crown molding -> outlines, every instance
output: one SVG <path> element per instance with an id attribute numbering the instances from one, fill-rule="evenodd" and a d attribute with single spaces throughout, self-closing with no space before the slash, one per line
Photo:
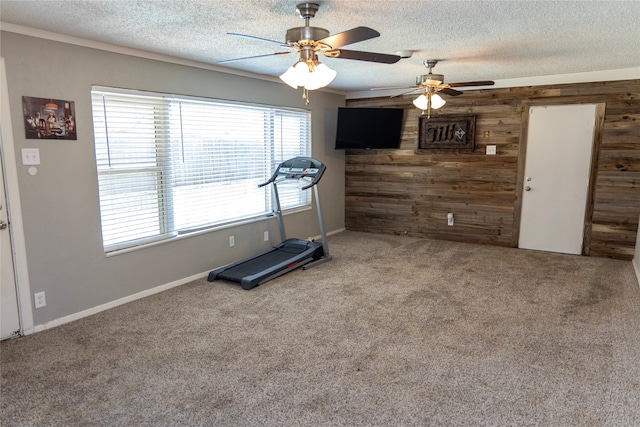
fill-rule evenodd
<path id="1" fill-rule="evenodd" d="M 455 88 L 460 91 L 484 89 L 493 89 L 517 87 L 536 86 L 583 83 L 609 81 L 632 80 L 640 79 L 640 67 L 632 68 L 576 73 L 529 77 L 495 80 L 495 85 L 491 86 Z M 346 92 L 346 99 L 357 99 L 374 98 L 390 96 L 396 96 L 406 93 L 407 89 L 388 89 L 390 90 L 362 91 Z"/>
<path id="2" fill-rule="evenodd" d="M 180 58 L 168 55 L 155 53 L 102 42 L 61 34 L 30 27 L 13 24 L 0 21 L 0 31 L 4 31 L 73 45 L 115 53 L 181 65 L 234 75 L 277 83 L 284 84 L 279 78 L 256 73 L 242 71 L 203 62 Z M 329 88 L 325 88 L 318 90 L 321 91 L 345 95 L 345 91 L 334 90 Z"/>

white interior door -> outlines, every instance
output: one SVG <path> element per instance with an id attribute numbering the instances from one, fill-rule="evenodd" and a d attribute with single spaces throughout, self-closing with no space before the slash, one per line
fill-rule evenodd
<path id="1" fill-rule="evenodd" d="M 0 58 L 0 76 L 1 80 L 0 101 L 0 340 L 17 335 L 20 331 L 19 302 L 17 296 L 18 289 L 15 274 L 15 268 L 14 249 L 11 232 L 16 230 L 13 226 L 9 227 L 9 207 L 7 193 L 7 181 L 5 173 L 9 164 L 12 168 L 12 172 L 15 172 L 15 161 L 13 157 L 13 135 L 10 120 L 7 84 L 4 58 Z M 22 233 L 21 221 L 17 221 L 21 224 L 17 229 Z M 16 204 L 20 213 L 19 200 Z"/>
<path id="2" fill-rule="evenodd" d="M 596 112 L 596 104 L 580 104 L 578 105 L 540 106 L 530 107 L 525 166 L 525 174 L 520 225 L 519 248 L 574 254 L 581 254 L 583 242 L 584 224 L 590 174 Z"/>
<path id="3" fill-rule="evenodd" d="M 3 166 L 4 154 L 2 151 L 1 135 L 0 137 L 0 292 L 0 339 L 5 339 L 17 335 L 20 329 L 17 294 L 12 248 L 8 225 L 9 223 L 7 208 L 7 201 L 4 182 L 4 170 Z"/>

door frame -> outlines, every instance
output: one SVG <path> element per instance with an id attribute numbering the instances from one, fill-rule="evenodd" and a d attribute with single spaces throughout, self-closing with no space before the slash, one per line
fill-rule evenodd
<path id="1" fill-rule="evenodd" d="M 515 248 L 519 248 L 519 240 L 522 210 L 523 189 L 525 184 L 525 172 L 529 125 L 530 107 L 592 104 L 596 105 L 596 114 L 594 120 L 594 131 L 589 176 L 583 228 L 582 255 L 589 256 L 590 252 L 591 237 L 593 218 L 595 192 L 600 150 L 602 141 L 606 107 L 606 103 L 599 99 L 593 99 L 577 101 L 568 100 L 564 98 L 546 98 L 526 101 L 522 104 L 521 130 L 517 164 L 516 197 L 514 211 L 513 236 L 511 246 Z"/>
<path id="2" fill-rule="evenodd" d="M 31 302 L 26 250 L 23 221 L 19 190 L 18 175 L 18 170 L 14 144 L 14 135 L 11 118 L 7 78 L 4 57 L 0 57 L 0 86 L 0 129 L 2 133 L 3 157 L 3 167 L 7 204 L 6 208 L 9 216 L 12 247 L 20 329 L 20 335 L 27 335 L 34 332 L 34 326 L 33 311 Z"/>
<path id="3" fill-rule="evenodd" d="M 11 234 L 11 214 L 8 207 L 9 206 L 6 188 L 4 181 L 5 176 L 3 167 L 5 154 L 3 148 L 2 139 L 0 136 L 0 204 L 0 219 L 4 228 L 0 232 L 0 285 L 1 289 L 0 302 L 1 306 L 0 311 L 1 316 L 0 321 L 0 325 L 2 329 L 0 336 L 0 341 L 21 335 L 19 308 L 17 293 L 17 286 L 15 278 L 15 264 L 13 254 L 13 248 Z"/>

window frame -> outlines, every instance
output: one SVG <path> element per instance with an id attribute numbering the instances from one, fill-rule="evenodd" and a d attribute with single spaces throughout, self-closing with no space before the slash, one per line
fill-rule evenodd
<path id="1" fill-rule="evenodd" d="M 104 153 L 100 154 L 98 150 L 106 148 L 106 156 L 110 158 L 109 135 L 110 129 L 107 120 L 106 97 L 128 97 L 132 100 L 150 98 L 164 105 L 162 111 L 166 116 L 159 119 L 154 116 L 159 113 L 154 110 L 153 122 L 167 123 L 176 119 L 171 112 L 174 104 L 179 105 L 181 121 L 183 103 L 192 105 L 199 104 L 213 108 L 246 109 L 248 116 L 250 112 L 261 114 L 262 120 L 270 123 L 261 123 L 255 127 L 263 126 L 262 142 L 258 142 L 268 153 L 263 163 L 264 173 L 261 179 L 267 180 L 276 166 L 281 162 L 291 157 L 300 156 L 312 156 L 312 123 L 311 110 L 305 109 L 243 102 L 193 96 L 125 89 L 93 85 L 91 89 L 93 133 L 101 226 L 101 237 L 104 252 L 108 255 L 126 252 L 179 239 L 258 221 L 263 221 L 274 216 L 273 208 L 275 204 L 272 190 L 266 186 L 264 193 L 264 212 L 242 215 L 220 221 L 203 222 L 194 226 L 177 228 L 174 225 L 175 208 L 173 202 L 174 185 L 157 184 L 156 196 L 158 232 L 138 238 L 132 238 L 114 243 L 109 243 L 105 236 L 105 210 L 102 205 L 107 196 L 103 195 L 102 189 L 107 177 L 112 178 L 119 174 L 137 174 L 152 173 L 156 184 L 179 169 L 171 164 L 176 160 L 170 155 L 159 160 L 157 154 L 153 165 L 140 164 L 130 167 L 104 166 Z M 286 138 L 276 128 L 290 114 L 298 124 L 300 141 L 295 143 L 298 154 L 285 158 L 284 147 L 290 147 L 282 142 Z M 311 195 L 307 192 L 301 192 L 298 186 L 296 197 L 300 202 L 288 205 L 284 203 L 282 208 L 283 214 L 311 209 Z M 157 152 L 162 150 L 173 151 L 176 144 L 174 136 L 159 138 L 157 128 L 153 136 L 153 146 Z M 202 150 L 208 144 L 221 150 L 228 151 L 229 142 L 224 148 L 225 140 L 216 140 L 212 143 L 203 139 L 197 142 Z M 242 149 L 218 156 L 219 161 L 227 160 L 242 153 Z M 181 132 L 179 139 L 180 150 L 184 150 L 185 143 Z M 102 111 L 96 108 L 98 98 L 102 100 Z M 248 125 L 240 118 L 236 127 Z M 232 177 L 221 182 L 234 182 Z M 117 188 L 116 184 L 111 184 L 108 189 Z M 218 153 L 214 150 L 210 154 L 217 157 Z"/>

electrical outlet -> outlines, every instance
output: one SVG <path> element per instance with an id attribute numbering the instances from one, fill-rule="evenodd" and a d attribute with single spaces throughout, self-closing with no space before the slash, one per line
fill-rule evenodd
<path id="1" fill-rule="evenodd" d="M 453 226 L 454 224 L 454 218 L 453 213 L 448 213 L 447 216 L 447 225 L 449 226 Z"/>
<path id="2" fill-rule="evenodd" d="M 235 240 L 234 236 L 230 236 L 229 239 L 229 247 L 234 247 L 235 245 Z"/>
<path id="3" fill-rule="evenodd" d="M 34 294 L 34 298 L 35 308 L 41 308 L 46 306 L 46 302 L 45 293 L 43 290 L 43 292 L 39 292 Z"/>
<path id="4" fill-rule="evenodd" d="M 497 153 L 497 146 L 495 145 L 487 145 L 486 148 L 486 155 L 496 155 Z"/>
<path id="5" fill-rule="evenodd" d="M 269 241 L 269 233 L 268 231 L 264 231 L 264 241 Z"/>

